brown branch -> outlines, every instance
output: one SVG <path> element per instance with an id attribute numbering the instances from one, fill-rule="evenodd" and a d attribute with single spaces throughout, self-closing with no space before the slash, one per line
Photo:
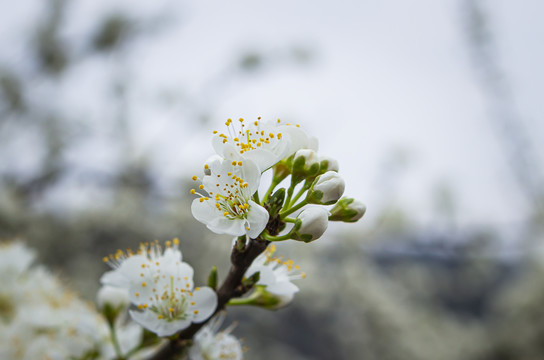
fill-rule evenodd
<path id="1" fill-rule="evenodd" d="M 237 249 L 235 244 L 231 256 L 231 266 L 227 276 L 217 291 L 218 303 L 217 307 L 214 313 L 207 321 L 200 323 L 194 323 L 184 330 L 179 333 L 176 339 L 169 342 L 153 356 L 149 360 L 172 360 L 178 358 L 182 355 L 194 336 L 212 317 L 220 311 L 224 309 L 229 300 L 235 297 L 241 296 L 243 292 L 242 280 L 245 273 L 256 257 L 265 250 L 269 242 L 259 238 L 255 239 L 251 239 L 243 251 Z"/>

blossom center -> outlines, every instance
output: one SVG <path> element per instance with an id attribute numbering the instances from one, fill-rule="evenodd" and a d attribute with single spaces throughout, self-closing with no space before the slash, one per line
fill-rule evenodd
<path id="1" fill-rule="evenodd" d="M 221 137 L 224 144 L 230 141 L 237 147 L 240 154 L 243 154 L 249 151 L 262 148 L 273 147 L 281 140 L 283 136 L 281 132 L 274 132 L 266 126 L 261 124 L 260 117 L 255 121 L 246 125 L 243 118 L 239 118 L 240 127 L 236 128 L 233 124 L 232 120 L 228 119 L 225 124 L 227 127 L 227 134 L 221 133 L 217 136 Z M 214 131 L 214 135 L 218 133 L 218 131 Z"/>
<path id="2" fill-rule="evenodd" d="M 210 197 L 198 194 L 195 189 L 191 189 L 191 194 L 197 194 L 201 197 L 200 202 L 213 200 L 210 198 L 212 195 L 215 202 L 215 207 L 222 212 L 224 216 L 230 219 L 239 218 L 246 218 L 250 208 L 249 201 L 251 195 L 249 192 L 249 183 L 239 176 L 230 171 L 226 173 L 216 173 L 206 165 L 205 167 L 209 172 L 208 179 L 216 179 L 215 184 L 211 180 L 205 181 L 207 185 L 201 184 L 198 189 L 206 191 Z M 241 161 L 232 161 L 232 167 L 241 167 L 244 163 Z M 197 180 L 198 176 L 193 176 L 193 180 Z"/>

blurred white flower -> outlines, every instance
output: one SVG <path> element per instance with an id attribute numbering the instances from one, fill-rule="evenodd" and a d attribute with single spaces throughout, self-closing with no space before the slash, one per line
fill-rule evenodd
<path id="1" fill-rule="evenodd" d="M 243 350 L 239 340 L 229 333 L 232 331 L 232 327 L 223 331 L 219 332 L 218 331 L 224 319 L 224 316 L 218 316 L 213 319 L 196 334 L 193 340 L 193 344 L 189 350 L 189 360 L 241 360 L 243 357 Z"/>
<path id="2" fill-rule="evenodd" d="M 0 244 L 0 272 L 4 273 L 11 273 L 15 275 L 19 275 L 28 269 L 35 258 L 35 252 L 28 248 L 20 241 L 16 241 L 3 244 Z"/>
<path id="3" fill-rule="evenodd" d="M 115 254 L 103 259 L 116 269 L 104 274 L 101 279 L 102 284 L 122 288 L 128 290 L 131 302 L 137 306 L 139 310 L 129 312 L 133 320 L 159 336 L 169 336 L 187 327 L 193 322 L 202 322 L 212 315 L 217 305 L 217 296 L 210 287 L 194 288 L 192 267 L 186 263 L 182 262 L 182 255 L 178 247 L 179 241 L 175 238 L 173 242 L 167 241 L 164 254 L 158 242 L 142 245 L 137 253 L 119 251 Z"/>
<path id="4" fill-rule="evenodd" d="M 3 276 L 0 291 L 0 359 L 61 359 L 82 358 L 94 352 L 100 359 L 114 359 L 106 354 L 112 353 L 113 347 L 106 322 L 96 311 L 92 305 L 85 302 L 63 287 L 57 279 L 42 267 L 29 267 L 35 254 L 20 242 L 0 245 L 0 266 Z"/>
<path id="5" fill-rule="evenodd" d="M 256 164 L 251 160 L 227 160 L 216 157 L 212 157 L 205 167 L 209 174 L 204 176 L 199 189 L 207 192 L 207 196 L 200 194 L 200 198 L 193 201 L 191 208 L 193 216 L 199 221 L 207 225 L 210 230 L 216 233 L 240 236 L 246 234 L 252 238 L 256 238 L 264 229 L 269 219 L 269 215 L 265 208 L 253 201 L 251 197 L 258 190 L 260 179 L 260 172 Z M 191 194 L 197 194 L 197 190 L 193 189 Z M 195 175 L 192 179 L 198 179 Z"/>
<path id="6" fill-rule="evenodd" d="M 273 244 L 268 246 L 266 250 L 256 258 L 246 272 L 246 278 L 257 272 L 261 273 L 257 285 L 265 286 L 266 291 L 272 294 L 282 297 L 283 306 L 292 300 L 295 293 L 300 289 L 290 281 L 307 277 L 305 273 L 300 271 L 300 267 L 291 260 L 284 260 L 273 256 L 277 247 Z"/>
<path id="7" fill-rule="evenodd" d="M 129 294 L 127 290 L 123 288 L 119 288 L 106 285 L 100 288 L 97 294 L 97 302 L 99 309 L 103 309 L 105 306 L 109 306 L 115 309 L 126 308 L 130 303 Z"/>

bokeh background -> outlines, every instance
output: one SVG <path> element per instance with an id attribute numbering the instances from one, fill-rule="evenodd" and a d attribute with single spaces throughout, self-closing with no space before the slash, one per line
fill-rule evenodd
<path id="1" fill-rule="evenodd" d="M 310 359 L 423 360 L 428 359 L 535 360 L 544 359 L 544 278 L 543 227 L 544 103 L 544 5 L 538 1 L 354 1 L 190 1 L 24 0 L 0 3 L 0 239 L 22 238 L 39 252 L 39 259 L 90 301 L 94 301 L 100 275 L 107 269 L 100 259 L 119 248 L 134 247 L 141 241 L 180 237 L 185 260 L 194 266 L 201 282 L 215 263 L 224 275 L 228 268 L 229 238 L 214 235 L 190 216 L 190 178 L 213 151 L 210 134 L 230 117 L 277 119 L 298 123 L 320 140 L 320 153 L 337 158 L 347 185 L 346 194 L 367 203 L 368 212 L 358 224 L 332 224 L 325 237 L 312 244 L 281 244 L 279 251 L 296 261 L 309 275 L 297 283 L 302 290 L 289 308 L 275 312 L 256 309 L 232 309 L 228 321 L 239 320 L 235 334 L 245 338 L 248 359 Z"/>

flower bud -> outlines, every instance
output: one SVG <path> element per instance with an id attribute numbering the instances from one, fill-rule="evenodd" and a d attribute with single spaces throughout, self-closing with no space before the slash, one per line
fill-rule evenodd
<path id="1" fill-rule="evenodd" d="M 319 171 L 320 166 L 318 161 L 318 157 L 315 151 L 308 149 L 301 149 L 296 152 L 293 159 L 292 171 L 293 181 L 297 183 L 303 180 L 309 176 L 315 176 Z"/>
<path id="2" fill-rule="evenodd" d="M 97 295 L 97 300 L 98 306 L 101 311 L 109 322 L 113 323 L 115 319 L 121 313 L 128 308 L 130 303 L 129 294 L 127 290 L 110 286 L 105 285 L 100 288 Z"/>
<path id="3" fill-rule="evenodd" d="M 322 174 L 328 171 L 333 171 L 338 172 L 339 168 L 339 165 L 337 160 L 327 156 L 321 156 L 319 157 L 320 169 L 320 173 Z"/>
<path id="4" fill-rule="evenodd" d="M 320 238 L 327 229 L 329 213 L 326 209 L 319 207 L 308 207 L 299 214 L 296 221 L 296 225 L 298 229 L 295 233 L 293 238 L 296 240 L 300 240 L 306 242 L 310 242 Z"/>
<path id="5" fill-rule="evenodd" d="M 352 198 L 341 198 L 335 205 L 331 210 L 331 215 L 329 216 L 329 220 L 332 221 L 355 222 L 361 218 L 365 214 L 366 210 L 366 206 L 361 202 Z"/>
<path id="6" fill-rule="evenodd" d="M 317 177 L 309 191 L 307 197 L 307 201 L 314 204 L 331 205 L 338 201 L 343 194 L 345 187 L 345 181 L 334 171 L 327 171 L 327 172 Z"/>
<path id="7" fill-rule="evenodd" d="M 249 300 L 244 303 L 244 305 L 248 305 L 257 306 L 267 309 L 272 310 L 276 310 L 284 307 L 291 303 L 294 298 L 294 294 L 290 293 L 291 294 L 282 295 L 274 294 L 267 291 L 265 286 L 257 285 L 254 292 L 250 297 Z"/>

